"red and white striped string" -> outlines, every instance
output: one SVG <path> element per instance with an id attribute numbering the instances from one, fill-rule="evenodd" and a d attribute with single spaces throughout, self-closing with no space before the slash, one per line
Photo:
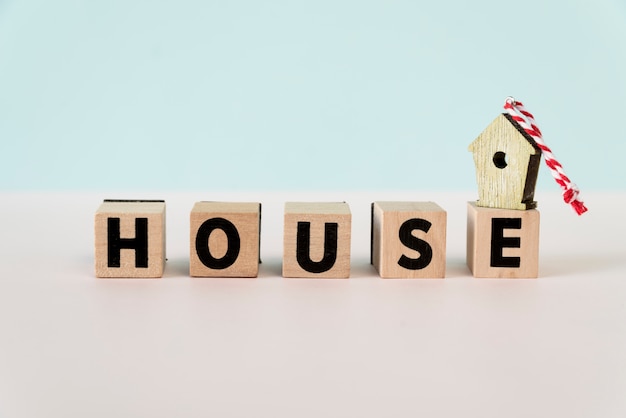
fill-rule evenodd
<path id="1" fill-rule="evenodd" d="M 532 137 L 543 154 L 545 162 L 556 182 L 560 185 L 563 190 L 563 198 L 565 202 L 571 205 L 579 216 L 588 211 L 583 202 L 579 197 L 579 191 L 577 187 L 565 174 L 561 165 L 555 158 L 551 150 L 545 143 L 542 137 L 542 133 L 536 125 L 533 115 L 524 108 L 523 104 L 511 97 L 507 97 L 505 101 L 504 108 L 514 121 L 518 123 L 527 134 Z"/>

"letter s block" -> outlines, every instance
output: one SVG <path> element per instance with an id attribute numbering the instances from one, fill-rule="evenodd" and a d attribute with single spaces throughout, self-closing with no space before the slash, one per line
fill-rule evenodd
<path id="1" fill-rule="evenodd" d="M 467 232 L 467 263 L 474 277 L 487 278 L 538 278 L 538 255 L 540 215 L 536 209 L 520 210 L 478 207 L 475 202 L 468 202 Z"/>
<path id="2" fill-rule="evenodd" d="M 192 209 L 190 216 L 190 276 L 195 277 L 257 277 L 259 268 L 261 204 L 244 202 L 197 202 Z"/>
<path id="3" fill-rule="evenodd" d="M 372 229 L 371 262 L 378 271 L 381 278 L 444 278 L 446 262 L 446 238 L 447 212 L 433 202 L 373 202 L 372 207 Z"/>
<path id="4" fill-rule="evenodd" d="M 165 202 L 161 200 L 104 200 L 95 215 L 95 271 L 96 277 L 105 278 L 155 278 L 162 277 L 165 263 Z"/>
<path id="5" fill-rule="evenodd" d="M 284 225 L 284 242 L 283 277 L 316 278 L 346 278 L 350 277 L 351 213 L 347 203 L 317 203 L 289 202 L 285 204 Z"/>

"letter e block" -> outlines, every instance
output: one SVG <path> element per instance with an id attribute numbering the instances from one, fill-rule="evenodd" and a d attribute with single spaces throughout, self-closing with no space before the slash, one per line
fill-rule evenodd
<path id="1" fill-rule="evenodd" d="M 347 203 L 321 203 L 289 202 L 285 204 L 284 225 L 284 242 L 283 277 L 314 278 L 348 278 L 350 274 L 351 226 L 351 213 Z"/>
<path id="2" fill-rule="evenodd" d="M 372 228 L 371 261 L 382 278 L 444 278 L 446 261 L 446 238 L 447 212 L 433 202 L 373 202 L 372 207 Z"/>
<path id="3" fill-rule="evenodd" d="M 165 202 L 161 200 L 104 200 L 95 215 L 95 271 L 96 277 L 105 278 L 155 278 L 162 277 L 165 264 Z"/>
<path id="4" fill-rule="evenodd" d="M 194 277 L 257 277 L 259 268 L 261 204 L 244 202 L 197 202 L 192 209 L 190 216 L 190 275 Z"/>
<path id="5" fill-rule="evenodd" d="M 467 236 L 467 264 L 475 277 L 486 278 L 538 278 L 538 259 L 540 215 L 536 209 L 520 210 L 478 207 L 475 202 L 468 202 Z"/>

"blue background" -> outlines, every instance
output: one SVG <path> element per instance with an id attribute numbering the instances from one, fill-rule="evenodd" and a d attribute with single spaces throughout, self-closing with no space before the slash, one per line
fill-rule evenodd
<path id="1" fill-rule="evenodd" d="M 612 0 L 559 2 L 451 1 L 223 1 L 0 1 L 0 190 L 56 190 L 143 189 L 150 190 L 241 189 L 421 189 L 455 190 L 475 188 L 474 167 L 467 145 L 501 112 L 505 96 L 514 95 L 534 114 L 547 142 L 581 190 L 623 189 L 626 176 L 624 121 L 626 113 L 626 2 Z M 538 188 L 558 190 L 542 163 Z"/>

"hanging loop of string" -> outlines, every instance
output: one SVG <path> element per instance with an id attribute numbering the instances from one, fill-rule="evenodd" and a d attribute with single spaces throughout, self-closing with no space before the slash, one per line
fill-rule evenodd
<path id="1" fill-rule="evenodd" d="M 536 125 L 533 115 L 525 109 L 522 103 L 511 97 L 507 97 L 505 101 L 504 108 L 514 121 L 534 140 L 544 156 L 544 160 L 555 180 L 563 190 L 563 198 L 566 203 L 570 204 L 577 214 L 581 215 L 588 210 L 579 196 L 579 190 L 575 184 L 566 176 L 561 165 L 554 156 L 551 150 L 545 143 L 542 137 L 542 133 Z"/>

